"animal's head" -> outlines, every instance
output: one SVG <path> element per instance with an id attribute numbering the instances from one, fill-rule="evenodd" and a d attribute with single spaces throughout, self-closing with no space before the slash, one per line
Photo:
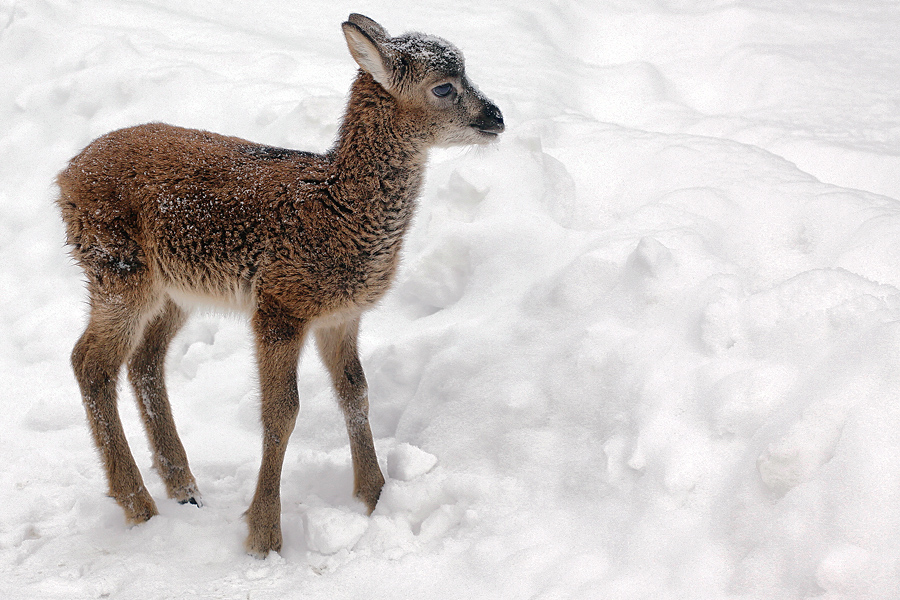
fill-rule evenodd
<path id="1" fill-rule="evenodd" d="M 367 72 L 402 105 L 421 115 L 435 145 L 442 146 L 491 143 L 505 129 L 501 111 L 478 90 L 465 75 L 463 55 L 454 45 L 438 37 L 411 32 L 393 38 L 376 22 L 362 15 L 352 14 L 342 27 L 351 53 L 360 67 Z"/>

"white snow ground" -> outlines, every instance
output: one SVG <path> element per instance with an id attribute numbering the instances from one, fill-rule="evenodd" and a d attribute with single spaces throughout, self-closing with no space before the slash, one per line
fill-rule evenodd
<path id="1" fill-rule="evenodd" d="M 553 0 L 372 2 L 0 0 L 0 387 L 4 412 L 0 444 L 0 597 L 13 599 L 162 598 L 855 599 L 900 598 L 900 5 L 892 0 Z M 52 180 L 65 161 L 96 136 L 118 127 L 157 119 L 296 148 L 325 150 L 332 141 L 354 70 L 339 25 L 351 11 L 370 15 L 394 32 L 414 29 L 445 36 L 465 50 L 471 77 L 502 109 L 509 127 L 496 149 L 435 153 L 397 287 L 364 322 L 363 353 L 371 390 L 373 428 L 388 484 L 371 518 L 352 498 L 348 443 L 324 373 L 311 352 L 301 365 L 302 412 L 283 471 L 285 550 L 261 562 L 242 554 L 243 513 L 252 495 L 260 451 L 256 389 L 246 324 L 233 316 L 198 313 L 172 348 L 169 380 L 176 418 L 207 504 L 200 510 L 164 499 L 128 390 L 120 403 L 134 452 L 162 515 L 131 529 L 106 491 L 67 358 L 85 320 L 81 276 L 65 253 Z"/>

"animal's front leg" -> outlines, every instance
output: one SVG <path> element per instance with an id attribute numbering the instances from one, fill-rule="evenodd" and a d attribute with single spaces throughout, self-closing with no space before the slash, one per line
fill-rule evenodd
<path id="1" fill-rule="evenodd" d="M 281 473 L 287 444 L 294 427 L 299 408 L 297 385 L 297 366 L 305 329 L 303 322 L 285 314 L 275 305 L 261 302 L 253 319 L 261 393 L 261 403 L 263 434 L 263 454 L 255 495 L 246 514 L 249 532 L 246 542 L 247 552 L 262 559 L 271 551 L 279 551 L 282 547 L 280 488 Z"/>
<path id="2" fill-rule="evenodd" d="M 354 471 L 354 495 L 365 503 L 370 513 L 374 510 L 385 481 L 378 463 L 368 418 L 368 401 L 367 384 L 358 355 L 357 342 L 359 317 L 340 325 L 316 330 L 317 342 L 320 354 L 331 375 L 345 419 L 349 437 Z"/>

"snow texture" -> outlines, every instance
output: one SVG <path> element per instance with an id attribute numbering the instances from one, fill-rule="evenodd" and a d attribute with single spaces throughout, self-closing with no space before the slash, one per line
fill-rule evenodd
<path id="1" fill-rule="evenodd" d="M 595 0 L 310 3 L 286 2 L 0 0 L 0 387 L 4 409 L 0 443 L 0 597 L 14 599 L 327 598 L 542 599 L 890 599 L 900 597 L 900 40 L 900 4 L 876 0 Z M 388 483 L 371 517 L 354 498 L 347 436 L 326 375 L 311 351 L 300 367 L 301 414 L 283 467 L 283 552 L 261 562 L 243 554 L 244 512 L 252 496 L 261 449 L 257 391 L 248 328 L 242 318 L 200 311 L 175 341 L 167 365 L 174 413 L 206 506 L 200 509 L 165 499 L 129 390 L 123 388 L 120 408 L 133 451 L 162 514 L 131 528 L 107 491 L 67 358 L 86 320 L 82 277 L 63 249 L 63 228 L 54 205 L 53 175 L 90 140 L 112 129 L 153 120 L 201 128 L 278 146 L 321 151 L 331 146 L 354 71 L 339 25 L 352 11 L 369 15 L 395 34 L 421 30 L 450 40 L 465 51 L 468 76 L 502 109 L 508 128 L 497 147 L 435 152 L 395 289 L 364 319 L 361 346 L 370 389 L 372 427 Z"/>

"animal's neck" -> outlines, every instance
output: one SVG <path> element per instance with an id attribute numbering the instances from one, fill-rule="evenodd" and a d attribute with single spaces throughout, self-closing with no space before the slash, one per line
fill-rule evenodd
<path id="1" fill-rule="evenodd" d="M 418 193 L 427 158 L 429 143 L 420 119 L 404 113 L 398 102 L 365 72 L 360 72 L 353 84 L 335 152 L 335 164 L 345 196 L 357 202 L 392 205 L 412 202 Z"/>

